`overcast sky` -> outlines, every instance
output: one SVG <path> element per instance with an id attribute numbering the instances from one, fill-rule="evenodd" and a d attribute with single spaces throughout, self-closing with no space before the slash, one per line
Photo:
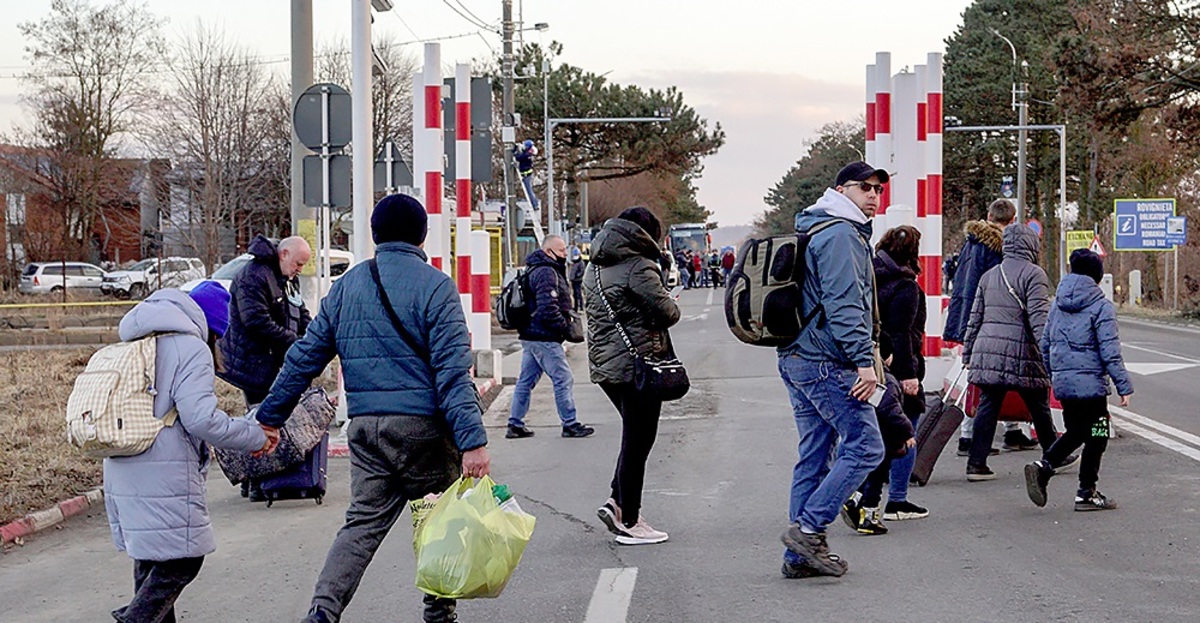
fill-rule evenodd
<path id="1" fill-rule="evenodd" d="M 648 88 L 680 87 L 687 102 L 712 124 L 720 122 L 728 137 L 725 147 L 705 161 L 698 197 L 722 225 L 747 224 L 766 207 L 761 199 L 802 154 L 802 142 L 824 123 L 851 119 L 863 113 L 865 66 L 873 62 L 877 51 L 892 51 L 892 71 L 924 62 L 928 52 L 944 51 L 944 40 L 956 30 L 969 0 L 862 0 L 852 3 L 809 0 L 526 0 L 514 0 L 528 27 L 539 21 L 551 24 L 548 33 L 525 32 L 530 40 L 564 44 L 563 60 L 621 83 Z M 500 36 L 471 23 L 475 18 L 498 30 L 501 0 L 394 0 L 395 10 L 376 16 L 374 31 L 392 33 L 398 41 L 412 41 L 415 54 L 421 51 L 415 40 L 479 33 L 442 41 L 442 61 L 446 64 L 490 57 L 500 46 Z M 282 73 L 287 71 L 290 2 L 286 0 L 148 0 L 149 10 L 168 20 L 166 34 L 172 41 L 199 22 L 220 27 Z M 0 132 L 28 121 L 18 103 L 20 84 L 16 78 L 28 65 L 16 24 L 49 14 L 50 0 L 7 1 L 0 29 Z M 346 0 L 313 0 L 316 42 L 349 40 L 350 8 Z"/>

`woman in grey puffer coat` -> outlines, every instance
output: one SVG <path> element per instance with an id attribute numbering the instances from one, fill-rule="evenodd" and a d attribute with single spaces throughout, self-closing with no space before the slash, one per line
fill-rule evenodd
<path id="1" fill-rule="evenodd" d="M 619 543 L 630 545 L 659 543 L 667 540 L 668 535 L 651 527 L 639 514 L 646 462 L 655 440 L 662 402 L 640 395 L 633 386 L 634 358 L 617 329 L 612 313 L 624 329 L 633 348 L 643 357 L 662 356 L 672 351 L 668 328 L 678 322 L 680 315 L 678 307 L 663 286 L 659 264 L 660 253 L 656 242 L 662 235 L 661 223 L 647 208 L 635 207 L 608 221 L 592 243 L 592 260 L 583 280 L 588 321 L 588 351 L 592 382 L 599 384 L 621 415 L 623 427 L 621 449 L 611 487 L 611 497 L 598 511 L 599 516 Z"/>
<path id="2" fill-rule="evenodd" d="M 1003 261 L 982 276 L 971 311 L 963 348 L 963 364 L 969 367 L 968 380 L 980 389 L 980 401 L 976 410 L 973 440 L 967 467 L 968 481 L 992 480 L 996 477 L 986 464 L 995 432 L 997 417 L 1006 393 L 1017 391 L 1029 410 L 1041 445 L 1046 450 L 1056 437 L 1049 406 L 1049 377 L 1039 344 L 1047 319 L 1050 289 L 1047 274 L 1038 264 L 1040 242 L 1035 232 L 1024 224 L 1015 223 L 1006 227 L 1003 233 Z"/>
<path id="3" fill-rule="evenodd" d="M 249 452 L 268 449 L 267 435 L 254 420 L 229 417 L 217 408 L 213 356 L 216 340 L 228 326 L 228 292 L 217 282 L 205 281 L 186 294 L 176 289 L 161 289 L 129 311 L 119 325 L 119 337 L 126 342 L 162 333 L 157 339 L 154 415 L 162 419 L 173 407 L 179 414 L 174 425 L 161 429 L 150 448 L 135 456 L 104 459 L 104 498 L 114 544 L 134 560 L 135 593 L 129 604 L 111 613 L 118 622 L 175 622 L 173 606 L 181 591 L 197 576 L 205 556 L 217 548 L 206 505 L 206 480 L 210 459 L 209 445 Z"/>

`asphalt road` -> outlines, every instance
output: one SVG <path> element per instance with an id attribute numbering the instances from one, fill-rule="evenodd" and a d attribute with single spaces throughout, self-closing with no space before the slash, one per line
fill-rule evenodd
<path id="1" fill-rule="evenodd" d="M 992 482 L 966 483 L 962 462 L 949 448 L 928 487 L 912 489 L 911 499 L 932 509 L 929 519 L 891 523 L 887 536 L 858 536 L 839 523 L 830 527 L 830 545 L 850 562 L 850 572 L 841 579 L 784 580 L 779 573 L 789 485 L 797 439 L 772 351 L 738 344 L 725 328 L 719 295 L 710 301 L 707 291 L 688 291 L 682 299 L 684 318 L 672 335 L 695 384 L 686 399 L 668 406 L 648 471 L 644 515 L 672 538 L 661 546 L 617 547 L 594 516 L 605 497 L 619 443 L 619 421 L 601 391 L 587 382 L 585 348 L 572 351 L 580 419 L 598 428 L 592 439 L 561 439 L 547 380 L 538 387 L 529 421 L 539 435 L 527 440 L 504 440 L 501 429 L 491 429 L 495 479 L 510 485 L 524 508 L 538 517 L 535 535 L 515 576 L 500 599 L 461 603 L 461 621 L 585 622 L 900 621 L 1139 621 L 1194 620 L 1200 610 L 1195 578 L 1200 577 L 1200 472 L 1197 459 L 1126 430 L 1108 446 L 1100 488 L 1123 505 L 1116 512 L 1074 513 L 1074 473 L 1053 479 L 1048 507 L 1039 510 L 1027 500 L 1020 469 L 1034 453 L 1003 454 L 990 462 L 1000 477 Z M 331 459 L 330 493 L 322 506 L 296 501 L 266 507 L 246 502 L 214 472 L 210 481 L 210 502 L 219 548 L 177 604 L 181 621 L 296 621 L 305 613 L 315 577 L 348 501 L 347 460 Z M 131 562 L 113 549 L 101 513 L 36 538 L 0 558 L 0 621 L 99 621 L 130 596 Z M 343 620 L 351 622 L 419 621 L 420 595 L 414 587 L 408 515 L 383 545 Z M 1137 374 L 1133 415 L 1184 433 L 1172 436 L 1160 429 L 1138 428 L 1190 448 L 1187 433 L 1200 435 L 1196 417 L 1200 391 L 1195 368 Z M 1200 334 L 1122 323 L 1130 363 L 1182 363 L 1200 359 Z M 487 417 L 498 424 L 506 417 L 506 394 Z"/>

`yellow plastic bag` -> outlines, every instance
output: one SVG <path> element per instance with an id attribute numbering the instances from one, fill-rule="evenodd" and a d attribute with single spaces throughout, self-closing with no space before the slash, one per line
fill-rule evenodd
<path id="1" fill-rule="evenodd" d="M 416 585 L 421 591 L 438 597 L 455 599 L 492 598 L 499 596 L 516 568 L 531 537 L 536 519 L 532 515 L 519 511 L 513 512 L 501 508 L 492 494 L 493 480 L 486 476 L 481 479 L 461 478 L 443 493 L 431 509 L 423 509 L 422 517 L 414 516 L 414 550 L 417 560 Z M 412 503 L 415 511 L 419 505 L 427 506 L 428 502 L 419 500 Z"/>

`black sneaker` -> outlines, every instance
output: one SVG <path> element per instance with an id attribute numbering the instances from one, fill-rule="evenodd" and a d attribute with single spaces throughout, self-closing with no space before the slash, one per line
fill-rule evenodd
<path id="1" fill-rule="evenodd" d="M 960 438 L 956 454 L 960 457 L 968 457 L 970 454 L 972 440 L 968 438 Z M 989 456 L 996 456 L 1000 454 L 1002 450 L 994 447 L 989 450 Z"/>
<path id="2" fill-rule="evenodd" d="M 809 565 L 807 560 L 794 564 L 785 561 L 782 566 L 781 571 L 784 578 L 791 579 L 802 579 L 816 577 L 820 577 L 830 575 Z M 843 575 L 848 568 L 848 564 L 835 553 L 830 553 L 829 558 L 837 564 L 841 568 L 841 572 L 837 576 Z"/>
<path id="3" fill-rule="evenodd" d="M 929 515 L 929 511 L 925 508 L 919 506 L 909 501 L 908 500 L 895 502 L 889 501 L 884 508 L 883 517 L 886 520 L 891 521 L 912 520 L 924 518 Z"/>
<path id="4" fill-rule="evenodd" d="M 1074 511 L 1087 511 L 1110 510 L 1118 508 L 1117 503 L 1113 500 L 1109 499 L 1093 488 L 1091 491 L 1078 491 L 1075 500 Z"/>
<path id="5" fill-rule="evenodd" d="M 1047 483 L 1055 471 L 1041 459 L 1027 464 L 1024 469 L 1027 493 L 1031 501 L 1038 507 L 1044 507 L 1047 502 Z"/>
<path id="6" fill-rule="evenodd" d="M 1031 439 L 1020 430 L 1014 430 L 1012 431 L 1006 431 L 1004 435 L 1003 449 L 1010 451 L 1026 451 L 1038 449 L 1040 446 L 1038 442 Z"/>
<path id="7" fill-rule="evenodd" d="M 524 425 L 518 426 L 508 425 L 505 437 L 509 439 L 527 438 L 535 435 L 535 432 Z"/>
<path id="8" fill-rule="evenodd" d="M 595 432 L 594 428 L 576 422 L 568 426 L 564 426 L 562 429 L 562 437 L 567 438 L 581 438 L 590 436 Z"/>
<path id="9" fill-rule="evenodd" d="M 837 577 L 844 575 L 849 566 L 839 558 L 835 558 L 829 551 L 825 534 L 808 534 L 803 532 L 798 524 L 792 524 L 781 536 L 781 540 L 790 551 L 806 559 L 807 563 L 822 574 Z"/>
<path id="10" fill-rule="evenodd" d="M 968 465 L 966 469 L 966 477 L 969 482 L 975 482 L 993 480 L 996 478 L 996 474 L 987 466 L 976 466 Z"/>
<path id="11" fill-rule="evenodd" d="M 858 533 L 866 535 L 882 535 L 887 534 L 888 530 L 881 519 L 879 509 L 879 507 L 862 509 L 862 520 L 857 530 Z"/>
<path id="12" fill-rule="evenodd" d="M 845 502 L 838 513 L 846 525 L 852 530 L 858 530 L 862 520 L 862 509 L 858 504 L 856 499 L 852 497 Z"/>

